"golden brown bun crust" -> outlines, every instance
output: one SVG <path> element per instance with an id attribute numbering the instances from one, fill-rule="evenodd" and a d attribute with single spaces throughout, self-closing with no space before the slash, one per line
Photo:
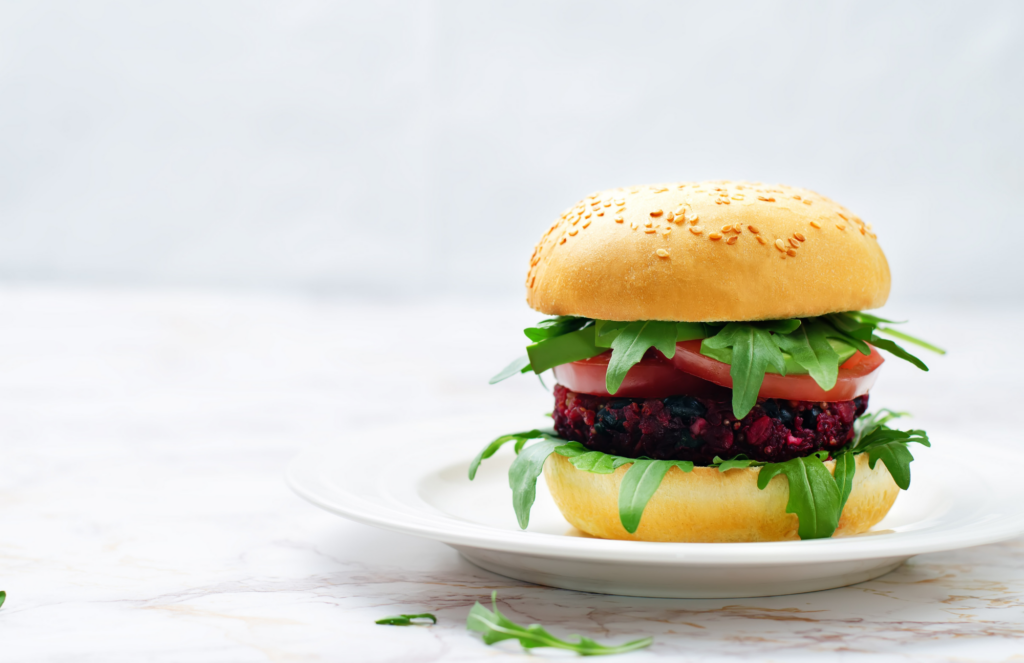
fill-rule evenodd
<path id="1" fill-rule="evenodd" d="M 763 491 L 757 488 L 758 468 L 733 469 L 723 473 L 714 468 L 696 467 L 688 474 L 672 466 L 645 509 L 637 533 L 629 534 L 621 525 L 618 508 L 619 483 L 630 465 L 625 465 L 612 474 L 598 474 L 577 469 L 563 456 L 551 453 L 544 467 L 545 478 L 555 502 L 568 522 L 581 531 L 599 538 L 669 542 L 745 542 L 797 540 L 798 516 L 785 512 L 788 496 L 788 480 L 782 475 L 774 477 Z M 869 469 L 867 454 L 858 454 L 853 489 L 844 509 L 835 536 L 858 534 L 866 531 L 886 516 L 900 491 L 882 462 Z M 826 466 L 833 472 L 834 461 L 826 461 Z"/>
<path id="2" fill-rule="evenodd" d="M 559 217 L 534 250 L 526 283 L 528 304 L 541 313 L 615 320 L 733 321 L 817 316 L 825 313 L 876 308 L 886 303 L 890 287 L 890 269 L 870 227 L 844 207 L 809 190 L 779 185 L 719 181 L 656 185 L 612 190 L 593 194 Z"/>

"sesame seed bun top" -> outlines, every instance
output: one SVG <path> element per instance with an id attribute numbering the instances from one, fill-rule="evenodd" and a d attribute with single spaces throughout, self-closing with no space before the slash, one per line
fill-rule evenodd
<path id="1" fill-rule="evenodd" d="M 705 181 L 622 188 L 591 194 L 558 218 L 535 247 L 526 281 L 528 305 L 541 313 L 617 320 L 734 321 L 816 316 L 832 312 L 877 308 L 885 304 L 890 288 L 890 271 L 872 228 L 842 206 L 812 191 L 793 187 L 744 182 Z"/>

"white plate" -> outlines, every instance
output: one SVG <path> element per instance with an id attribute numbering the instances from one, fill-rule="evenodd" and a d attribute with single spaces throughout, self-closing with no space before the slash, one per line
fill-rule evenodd
<path id="1" fill-rule="evenodd" d="M 576 531 L 561 517 L 541 479 L 528 531 L 518 529 L 506 475 L 513 455 L 511 444 L 483 464 L 474 482 L 467 480 L 468 464 L 481 447 L 498 435 L 531 427 L 491 420 L 467 419 L 368 430 L 336 444 L 308 450 L 293 460 L 288 469 L 288 482 L 298 494 L 318 506 L 358 522 L 445 542 L 479 567 L 520 580 L 581 591 L 651 597 L 715 598 L 768 596 L 822 590 L 869 580 L 896 568 L 910 556 L 1002 541 L 1024 533 L 1024 486 L 1017 475 L 1024 455 L 1001 449 L 987 453 L 985 446 L 933 437 L 934 449 L 914 446 L 913 480 L 910 491 L 901 493 L 889 515 L 870 532 L 854 537 L 820 540 L 762 543 L 689 544 L 599 540 Z M 979 462 L 997 456 L 1002 462 Z"/>

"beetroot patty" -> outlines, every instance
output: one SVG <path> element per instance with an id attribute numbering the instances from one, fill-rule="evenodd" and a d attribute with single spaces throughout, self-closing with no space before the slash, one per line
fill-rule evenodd
<path id="1" fill-rule="evenodd" d="M 589 448 L 610 454 L 634 458 L 644 456 L 656 459 L 690 460 L 700 465 L 710 464 L 715 456 L 729 459 L 741 454 L 758 461 L 780 462 L 821 450 L 836 450 L 852 438 L 854 420 L 866 411 L 868 395 L 847 401 L 824 403 L 759 398 L 755 407 L 739 422 L 734 419 L 730 400 L 712 400 L 687 396 L 674 396 L 662 399 L 634 399 L 595 396 L 573 392 L 560 385 L 555 385 L 555 431 L 562 438 L 581 442 Z"/>

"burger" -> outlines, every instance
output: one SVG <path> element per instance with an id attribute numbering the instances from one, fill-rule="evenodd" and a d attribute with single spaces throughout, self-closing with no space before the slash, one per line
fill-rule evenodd
<path id="1" fill-rule="evenodd" d="M 564 518 L 578 530 L 598 538 L 683 542 L 742 542 L 821 538 L 862 533 L 880 521 L 910 482 L 911 443 L 931 446 L 925 431 L 891 428 L 899 413 L 883 409 L 868 415 L 870 393 L 887 354 L 928 370 L 927 366 L 896 341 L 943 351 L 892 327 L 895 322 L 864 312 L 885 305 L 890 289 L 890 270 L 871 225 L 834 201 L 806 189 L 749 182 L 705 181 L 622 188 L 591 194 L 560 215 L 534 248 L 526 280 L 527 304 L 548 317 L 526 331 L 526 355 L 492 378 L 493 383 L 524 372 L 554 375 L 553 427 L 502 435 L 485 447 L 469 466 L 472 480 L 481 462 L 512 441 L 516 455 L 508 476 L 519 526 L 526 529 L 541 473 Z"/>

